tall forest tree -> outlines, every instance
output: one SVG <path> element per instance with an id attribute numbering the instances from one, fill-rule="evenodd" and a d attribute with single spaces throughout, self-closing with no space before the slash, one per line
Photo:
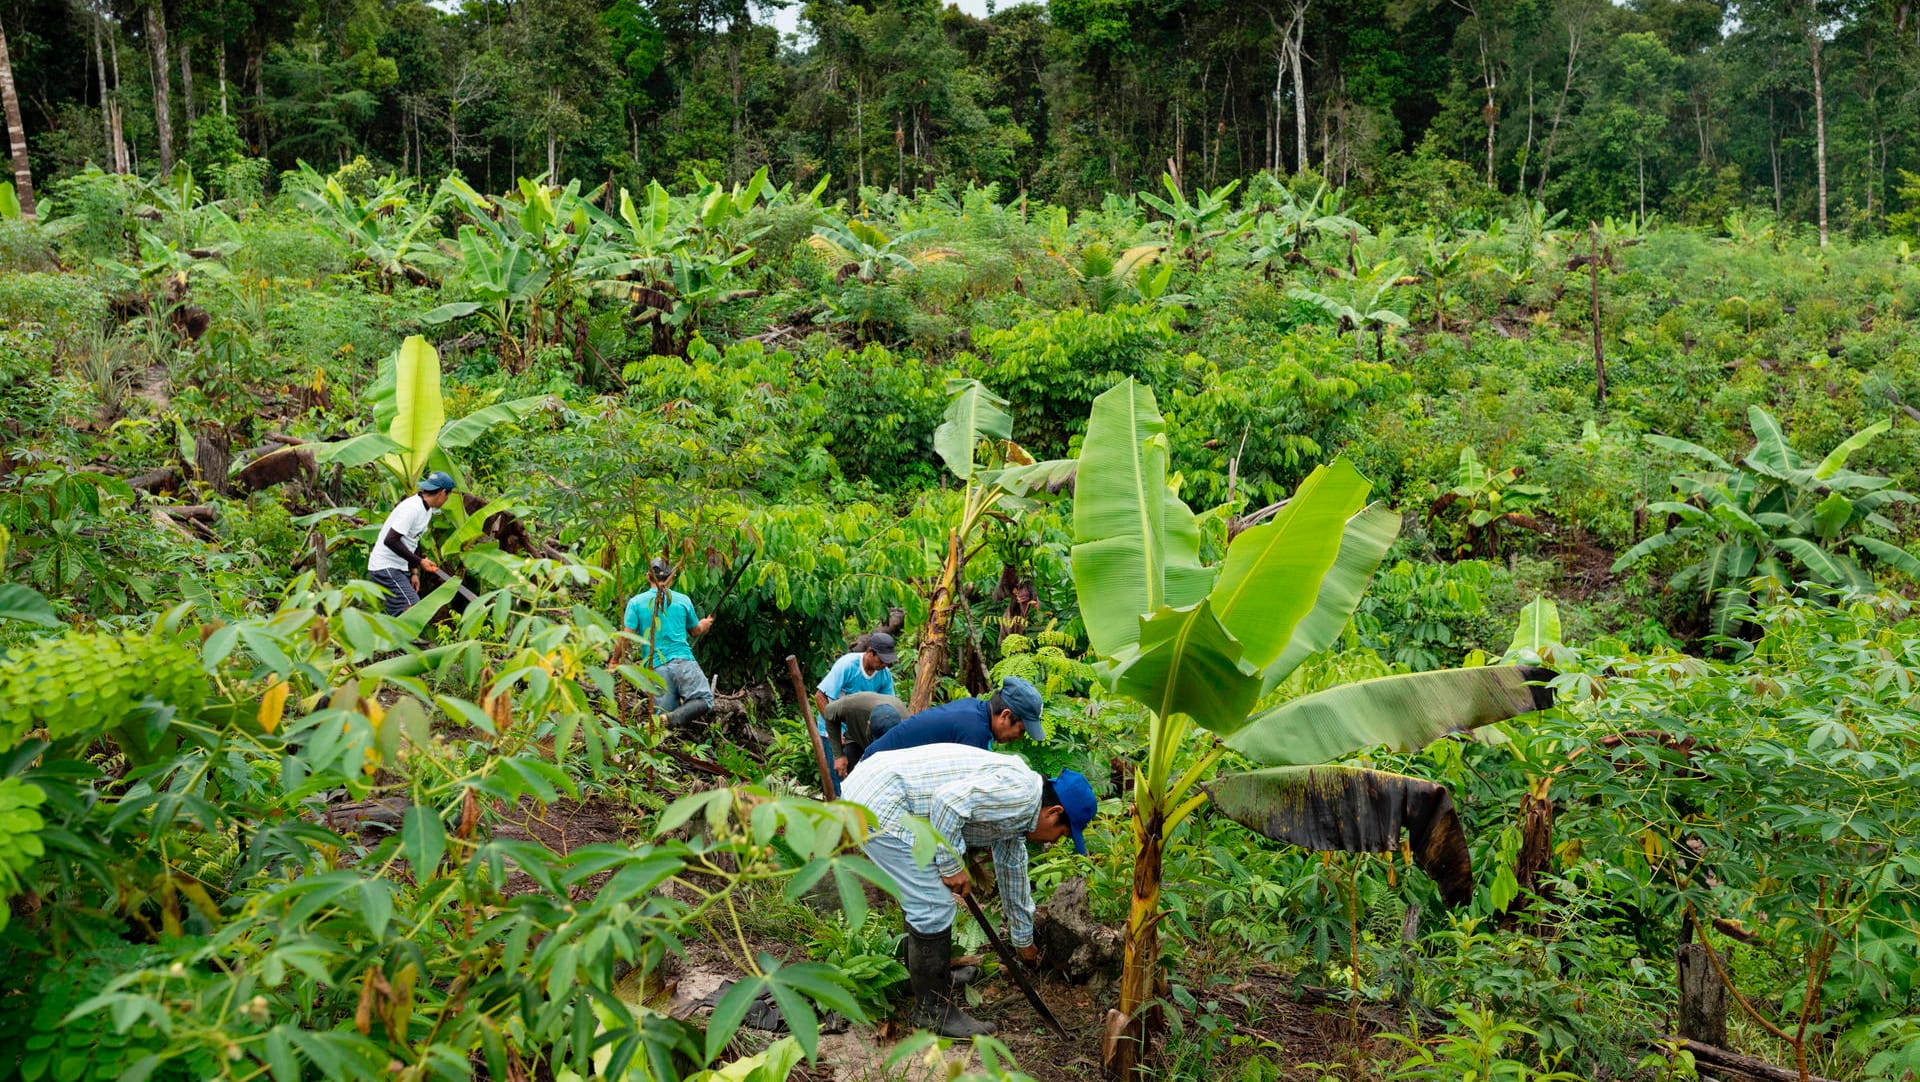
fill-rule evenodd
<path id="1" fill-rule="evenodd" d="M 34 218 L 36 214 L 32 176 L 26 137 L 4 25 L 0 25 L 0 106 L 4 111 L 14 178 L 14 187 L 21 215 L 26 218 Z"/>

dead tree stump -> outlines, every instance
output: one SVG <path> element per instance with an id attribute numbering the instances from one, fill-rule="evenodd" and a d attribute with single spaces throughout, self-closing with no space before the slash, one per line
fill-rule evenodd
<path id="1" fill-rule="evenodd" d="M 1678 1031 L 1681 1037 L 1717 1047 L 1726 1047 L 1727 1036 L 1726 988 L 1715 969 L 1704 944 L 1689 941 L 1680 945 L 1677 955 L 1677 969 L 1679 1000 Z"/>
<path id="2" fill-rule="evenodd" d="M 1110 974 L 1118 970 L 1122 957 L 1122 937 L 1119 930 L 1099 923 L 1092 917 L 1087 898 L 1087 880 L 1083 877 L 1074 877 L 1060 884 L 1047 904 L 1037 907 L 1033 939 L 1042 951 L 1042 965 L 1059 973 L 1070 983 L 1085 983 L 1098 974 Z"/>

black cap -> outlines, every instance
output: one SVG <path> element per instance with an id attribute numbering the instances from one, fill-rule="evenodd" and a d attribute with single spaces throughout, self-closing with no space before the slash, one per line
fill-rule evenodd
<path id="1" fill-rule="evenodd" d="M 884 632 L 874 632 L 867 637 L 867 649 L 877 654 L 884 665 L 891 666 L 897 662 L 896 644 L 892 635 Z"/>
<path id="2" fill-rule="evenodd" d="M 657 557 L 650 562 L 648 573 L 650 579 L 659 580 L 665 580 L 671 576 L 671 567 L 665 559 Z"/>

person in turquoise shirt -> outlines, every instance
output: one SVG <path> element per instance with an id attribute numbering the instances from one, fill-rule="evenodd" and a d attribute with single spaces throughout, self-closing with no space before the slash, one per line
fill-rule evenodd
<path id="1" fill-rule="evenodd" d="M 654 710 L 666 714 L 669 724 L 676 729 L 690 729 L 713 708 L 711 685 L 691 650 L 691 638 L 709 632 L 713 617 L 699 618 L 690 597 L 670 588 L 673 572 L 664 559 L 654 559 L 648 569 L 649 589 L 631 598 L 626 605 L 623 622 L 627 630 L 639 636 L 642 643 L 641 663 L 654 670 L 667 685 L 654 701 Z"/>

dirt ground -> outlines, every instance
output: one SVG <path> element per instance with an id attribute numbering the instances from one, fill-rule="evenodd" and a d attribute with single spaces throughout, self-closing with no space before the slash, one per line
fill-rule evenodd
<path id="1" fill-rule="evenodd" d="M 1303 997 L 1277 974 L 1255 972 L 1234 986 L 1210 988 L 1205 997 L 1245 1040 L 1242 1053 L 1282 1059 L 1287 1065 L 1344 1060 L 1367 1049 L 1373 1034 L 1391 1026 L 1393 1020 L 1360 1015 L 1356 1035 L 1348 1009 L 1311 993 Z M 1100 1047 L 1106 1014 L 1117 992 L 1108 979 L 1075 986 L 1050 977 L 1042 978 L 1037 990 L 1070 1035 L 1058 1040 L 1046 1029 L 1015 984 L 1002 972 L 978 986 L 981 1001 L 970 1010 L 1000 1027 L 997 1036 L 1015 1056 L 1020 1070 L 1043 1082 L 1089 1079 L 1100 1075 Z M 889 1066 L 899 1042 L 911 1033 L 900 1021 L 891 1019 L 821 1036 L 818 1061 L 795 1075 L 807 1082 L 877 1082 L 884 1079 L 933 1082 L 948 1077 L 949 1064 L 925 1058 Z M 604 804 L 561 801 L 542 809 L 526 804 L 497 831 L 497 836 L 536 841 L 561 854 L 590 843 L 622 841 L 634 818 L 622 809 Z M 673 962 L 664 977 L 675 1015 L 697 1019 L 707 1012 L 698 1002 L 740 974 L 723 952 L 709 943 L 693 942 L 686 956 Z M 750 946 L 789 961 L 804 960 L 808 944 L 755 936 Z M 778 1038 L 773 1034 L 743 1030 L 736 1051 L 748 1056 Z M 967 1066 L 978 1066 L 969 1050 L 953 1049 L 947 1059 L 967 1058 Z M 531 880 L 513 885 L 533 890 Z M 1222 1077 L 1233 1065 L 1220 1063 Z"/>

